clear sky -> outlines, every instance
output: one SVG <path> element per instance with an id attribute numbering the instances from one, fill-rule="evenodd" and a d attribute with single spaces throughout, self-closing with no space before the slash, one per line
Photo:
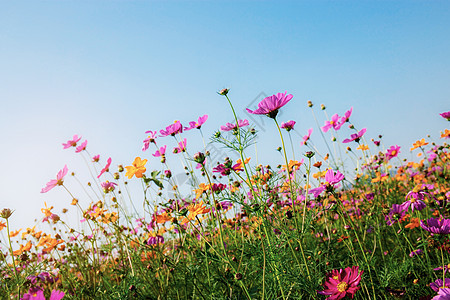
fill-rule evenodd
<path id="1" fill-rule="evenodd" d="M 243 112 L 258 96 L 287 91 L 295 96 L 280 114 L 280 121 L 296 120 L 298 135 L 305 135 L 307 129 L 315 125 L 305 101 L 310 100 L 318 107 L 322 102 L 326 105 L 328 114 L 343 113 L 353 106 L 352 122 L 359 128 L 367 127 L 367 138 L 383 135 L 385 146 L 400 144 L 404 157 L 410 157 L 409 148 L 413 142 L 429 134 L 436 140 L 447 124 L 438 114 L 450 110 L 450 1 L 364 1 L 0 1 L 0 132 L 2 140 L 0 151 L 0 206 L 16 210 L 13 221 L 14 228 L 33 225 L 33 218 L 40 218 L 44 201 L 56 207 L 56 213 L 69 204 L 70 199 L 62 189 L 55 189 L 46 194 L 40 194 L 40 190 L 66 163 L 71 171 L 86 173 L 83 160 L 71 150 L 63 150 L 61 144 L 77 134 L 88 140 L 90 154 L 100 154 L 104 165 L 106 157 L 112 157 L 114 166 L 120 163 L 128 165 L 139 155 L 151 159 L 151 152 L 142 153 L 141 149 L 146 130 L 160 130 L 177 119 L 186 124 L 204 114 L 210 115 L 203 132 L 207 138 L 224 123 L 232 120 L 232 114 L 223 97 L 218 96 L 216 92 L 225 87 L 231 88 L 230 96 L 242 118 L 247 117 Z M 279 142 L 273 125 L 266 119 L 258 155 L 260 162 L 272 159 Z M 147 169 L 159 168 L 159 160 L 151 160 Z M 298 157 L 301 151 L 298 136 L 294 142 Z M 193 151 L 202 149 L 201 142 L 191 145 Z M 323 115 L 316 109 L 323 126 Z"/>

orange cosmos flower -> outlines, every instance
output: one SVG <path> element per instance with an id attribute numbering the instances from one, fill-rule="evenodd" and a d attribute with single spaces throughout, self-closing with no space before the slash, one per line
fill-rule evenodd
<path id="1" fill-rule="evenodd" d="M 6 227 L 6 223 L 2 222 L 0 222 L 0 231 L 4 228 Z"/>
<path id="2" fill-rule="evenodd" d="M 188 208 L 189 214 L 182 222 L 182 224 L 185 224 L 191 220 L 193 220 L 195 219 L 197 215 L 205 214 L 211 211 L 208 209 L 203 205 L 203 201 L 201 201 L 196 204 L 190 204 Z"/>
<path id="3" fill-rule="evenodd" d="M 420 227 L 420 222 L 419 218 L 413 218 L 409 221 L 411 222 L 404 227 L 406 228 L 413 229 L 417 227 Z"/>
<path id="4" fill-rule="evenodd" d="M 428 143 L 424 141 L 426 140 L 423 137 L 422 139 L 417 141 L 414 143 L 412 148 L 409 149 L 412 151 L 413 151 L 413 150 L 423 146 L 428 145 Z"/>
<path id="5" fill-rule="evenodd" d="M 27 241 L 29 242 L 25 245 L 26 246 L 20 245 L 20 249 L 19 250 L 13 251 L 13 255 L 15 256 L 19 256 L 20 255 L 24 252 L 29 251 L 31 249 L 32 245 L 31 241 Z"/>
<path id="6" fill-rule="evenodd" d="M 364 151 L 369 149 L 370 148 L 366 145 L 362 144 L 360 145 L 355 149 L 360 150 Z"/>
<path id="7" fill-rule="evenodd" d="M 10 233 L 10 237 L 14 237 L 18 235 L 22 229 L 18 229 L 20 230 L 12 231 Z"/>
<path id="8" fill-rule="evenodd" d="M 172 217 L 171 216 L 166 213 L 168 212 L 163 212 L 162 214 L 158 215 L 156 215 L 156 221 L 158 224 L 162 224 L 168 221 L 171 221 L 172 219 Z"/>
<path id="9" fill-rule="evenodd" d="M 198 189 L 194 189 L 194 191 L 196 194 L 196 199 L 197 199 L 205 192 L 209 190 L 209 185 L 203 184 L 205 183 L 200 183 Z"/>
<path id="10" fill-rule="evenodd" d="M 444 132 L 441 132 L 441 138 L 450 138 L 450 130 L 446 129 L 445 128 Z"/>
<path id="11" fill-rule="evenodd" d="M 141 160 L 141 158 L 140 157 L 136 157 L 132 165 L 133 166 L 128 166 L 126 167 L 127 171 L 125 175 L 126 176 L 130 179 L 135 175 L 137 178 L 141 178 L 143 177 L 143 173 L 146 171 L 145 164 L 147 163 L 147 159 Z"/>

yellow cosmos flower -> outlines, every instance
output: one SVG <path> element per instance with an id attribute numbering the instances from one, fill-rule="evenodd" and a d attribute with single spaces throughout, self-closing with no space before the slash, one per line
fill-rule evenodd
<path id="1" fill-rule="evenodd" d="M 140 157 L 136 157 L 132 165 L 133 166 L 128 166 L 126 167 L 127 171 L 125 175 L 126 176 L 130 179 L 135 175 L 137 179 L 138 178 L 142 178 L 143 174 L 146 170 L 145 165 L 147 163 L 147 159 L 141 160 L 141 158 Z"/>
<path id="2" fill-rule="evenodd" d="M 362 144 L 360 145 L 355 149 L 360 150 L 364 151 L 369 149 L 370 148 L 366 145 Z"/>

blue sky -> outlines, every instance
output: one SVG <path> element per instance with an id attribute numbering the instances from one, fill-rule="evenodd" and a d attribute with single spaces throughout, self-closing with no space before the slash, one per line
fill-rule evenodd
<path id="1" fill-rule="evenodd" d="M 81 174 L 86 173 L 83 160 L 71 150 L 62 150 L 61 144 L 77 133 L 88 139 L 90 154 L 100 154 L 103 160 L 111 156 L 114 164 L 129 165 L 137 155 L 149 158 L 150 153 L 142 153 L 141 148 L 145 130 L 160 130 L 177 119 L 186 124 L 204 114 L 210 115 L 203 132 L 207 137 L 225 123 L 232 120 L 232 114 L 224 99 L 215 92 L 226 87 L 231 88 L 230 97 L 242 117 L 247 117 L 242 111 L 261 93 L 268 95 L 287 91 L 295 96 L 280 114 L 280 121 L 296 120 L 298 135 L 304 135 L 311 126 L 318 132 L 305 101 L 310 100 L 318 107 L 322 102 L 326 105 L 328 114 L 343 113 L 353 106 L 352 122 L 359 128 L 367 127 L 367 138 L 375 138 L 381 133 L 386 147 L 396 144 L 402 146 L 402 156 L 410 158 L 409 148 L 414 141 L 429 134 L 437 141 L 440 132 L 448 124 L 437 114 L 450 109 L 450 38 L 450 5 L 448 1 L 41 1 L 2 1 L 0 5 L 0 130 L 2 138 L 0 157 L 1 173 L 0 206 L 15 209 L 15 226 L 30 226 L 35 218 L 41 218 L 40 209 L 45 201 L 59 210 L 70 202 L 64 191 L 56 189 L 41 195 L 40 190 L 66 163 L 70 170 Z M 258 151 L 259 162 L 272 161 L 278 142 L 275 129 L 266 119 Z M 297 156 L 303 151 L 294 136 Z M 197 141 L 192 151 L 201 150 L 201 142 Z M 325 117 L 316 109 L 322 126 Z M 159 167 L 158 160 L 151 160 L 155 169 Z"/>

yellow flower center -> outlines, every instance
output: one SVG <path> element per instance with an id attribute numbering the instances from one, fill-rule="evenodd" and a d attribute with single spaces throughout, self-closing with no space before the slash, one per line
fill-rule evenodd
<path id="1" fill-rule="evenodd" d="M 345 282 L 340 282 L 337 286 L 337 290 L 340 292 L 344 292 L 346 291 L 348 287 L 348 283 L 344 281 Z"/>
<path id="2" fill-rule="evenodd" d="M 330 125 L 333 125 L 334 123 L 334 121 L 330 121 Z"/>

